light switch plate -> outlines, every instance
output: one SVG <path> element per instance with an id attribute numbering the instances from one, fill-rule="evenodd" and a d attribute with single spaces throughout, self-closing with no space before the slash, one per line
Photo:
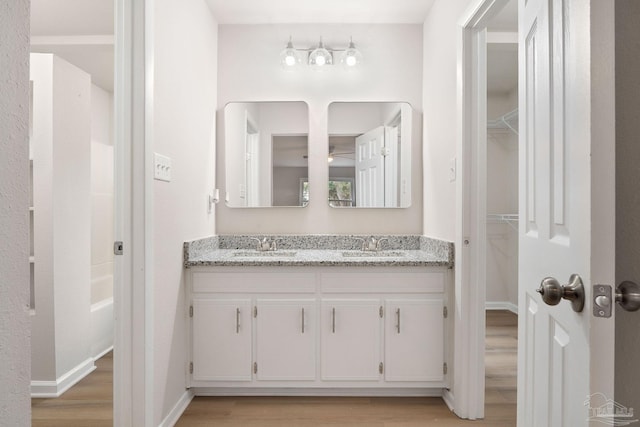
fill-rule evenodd
<path id="1" fill-rule="evenodd" d="M 171 181 L 171 160 L 169 157 L 154 153 L 154 179 L 169 182 Z"/>

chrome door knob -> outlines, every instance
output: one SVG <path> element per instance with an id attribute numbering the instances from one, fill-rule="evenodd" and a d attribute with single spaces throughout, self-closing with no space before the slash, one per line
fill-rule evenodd
<path id="1" fill-rule="evenodd" d="M 574 311 L 581 312 L 584 307 L 584 301 L 585 295 L 583 283 L 579 275 L 573 274 L 570 278 L 568 284 L 563 286 L 554 277 L 548 277 L 543 279 L 537 291 L 542 297 L 543 302 L 549 305 L 557 305 L 562 299 L 566 299 L 570 301 Z"/>
<path id="2" fill-rule="evenodd" d="M 624 310 L 629 311 L 637 311 L 640 307 L 640 286 L 634 282 L 630 281 L 624 281 L 616 288 L 615 295 L 615 300 Z"/>

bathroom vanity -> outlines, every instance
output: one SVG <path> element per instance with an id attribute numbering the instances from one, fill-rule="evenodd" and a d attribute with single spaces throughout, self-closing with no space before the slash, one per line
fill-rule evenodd
<path id="1" fill-rule="evenodd" d="M 187 384 L 199 395 L 227 394 L 438 395 L 448 386 L 447 364 L 449 352 L 447 343 L 448 323 L 447 303 L 452 281 L 452 249 L 449 245 L 417 236 L 387 236 L 386 250 L 363 251 L 355 236 L 286 236 L 275 251 L 257 251 L 249 236 L 222 236 L 185 244 L 185 263 L 187 279 L 187 310 L 190 322 L 190 359 Z"/>

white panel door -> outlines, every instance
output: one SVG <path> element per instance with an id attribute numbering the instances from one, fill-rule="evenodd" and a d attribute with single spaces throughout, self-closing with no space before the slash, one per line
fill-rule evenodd
<path id="1" fill-rule="evenodd" d="M 256 348 L 257 380 L 314 380 L 316 372 L 316 332 L 315 299 L 257 299 L 256 330 Z"/>
<path id="2" fill-rule="evenodd" d="M 356 206 L 361 207 L 384 207 L 384 158 L 382 155 L 382 150 L 384 143 L 385 130 L 384 126 L 380 126 L 365 133 L 356 138 L 356 151 L 355 156 L 356 178 Z"/>
<path id="3" fill-rule="evenodd" d="M 443 299 L 409 299 L 387 300 L 385 306 L 385 380 L 390 381 L 441 381 L 443 377 L 444 347 Z"/>
<path id="4" fill-rule="evenodd" d="M 376 381 L 380 379 L 379 367 L 381 362 L 381 333 L 380 302 L 376 299 L 323 299 L 321 305 L 321 375 L 323 380 Z"/>
<path id="5" fill-rule="evenodd" d="M 520 96 L 520 201 L 519 260 L 518 426 L 587 426 L 594 408 L 605 403 L 589 397 L 595 393 L 601 393 L 611 400 L 613 376 L 605 373 L 613 366 L 613 320 L 592 317 L 592 286 L 604 277 L 613 278 L 612 266 L 604 259 L 614 252 L 613 241 L 602 230 L 612 230 L 613 215 L 600 215 L 612 207 L 603 204 L 607 181 L 596 182 L 595 177 L 613 175 L 614 163 L 593 158 L 599 144 L 612 144 L 609 140 L 594 137 L 600 118 L 593 114 L 594 106 L 603 100 L 593 98 L 598 88 L 590 73 L 593 49 L 591 11 L 594 2 L 587 0 L 519 0 Z M 565 285 L 573 274 L 581 275 L 586 293 L 584 310 L 575 312 L 568 300 L 563 300 L 557 305 L 547 305 L 536 291 L 543 278 L 552 276 Z"/>
<path id="6" fill-rule="evenodd" d="M 399 196 L 399 162 L 400 158 L 399 153 L 399 126 L 385 127 L 385 144 L 384 167 L 384 207 L 400 207 Z"/>
<path id="7" fill-rule="evenodd" d="M 192 324 L 193 338 L 193 380 L 198 381 L 212 380 L 229 381 L 252 381 L 252 336 L 251 299 L 194 299 Z"/>

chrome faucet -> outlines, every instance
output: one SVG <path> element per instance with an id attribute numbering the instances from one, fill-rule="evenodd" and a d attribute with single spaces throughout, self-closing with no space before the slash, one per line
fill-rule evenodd
<path id="1" fill-rule="evenodd" d="M 276 251 L 277 249 L 277 242 L 284 240 L 281 238 L 276 238 L 278 239 L 269 240 L 266 236 L 262 239 L 251 237 L 251 240 L 256 240 L 257 244 L 256 250 L 259 251 L 263 252 L 270 251 Z"/>
<path id="2" fill-rule="evenodd" d="M 377 240 L 374 236 L 370 236 L 367 238 L 361 238 L 355 237 L 356 240 L 362 241 L 362 251 L 381 251 L 381 241 L 388 241 L 388 238 L 378 238 Z"/>

